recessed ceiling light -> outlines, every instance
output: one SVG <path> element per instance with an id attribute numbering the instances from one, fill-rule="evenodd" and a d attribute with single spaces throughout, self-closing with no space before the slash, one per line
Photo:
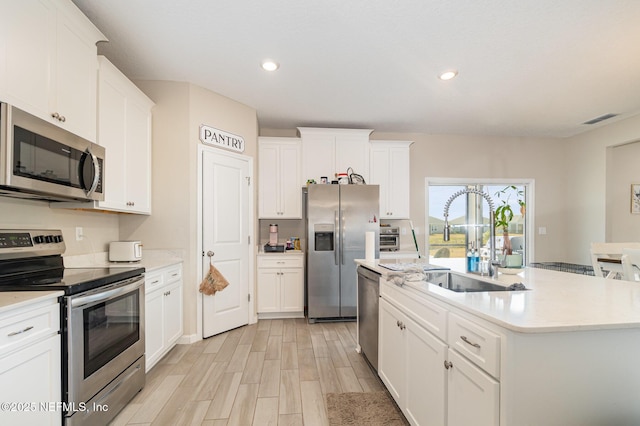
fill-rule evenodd
<path id="1" fill-rule="evenodd" d="M 449 70 L 440 74 L 439 77 L 442 80 L 450 80 L 457 76 L 458 72 L 455 70 Z"/>
<path id="2" fill-rule="evenodd" d="M 262 62 L 262 68 L 267 71 L 274 71 L 278 69 L 279 68 L 279 64 L 277 62 L 270 60 L 266 60 Z"/>

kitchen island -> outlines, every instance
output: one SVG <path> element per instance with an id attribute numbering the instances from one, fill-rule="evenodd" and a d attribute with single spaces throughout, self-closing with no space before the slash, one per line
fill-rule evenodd
<path id="1" fill-rule="evenodd" d="M 458 293 L 424 281 L 405 281 L 401 286 L 391 283 L 394 272 L 379 265 L 393 260 L 372 261 L 356 260 L 358 264 L 380 274 L 379 375 L 410 422 L 414 424 L 567 425 L 640 424 L 640 284 L 539 269 L 526 268 L 517 275 L 498 274 L 496 278 L 482 278 L 492 283 L 506 286 L 521 281 L 529 290 Z M 464 263 L 456 264 L 454 259 L 436 259 L 440 264 L 462 274 Z M 412 262 L 402 258 L 398 263 Z"/>

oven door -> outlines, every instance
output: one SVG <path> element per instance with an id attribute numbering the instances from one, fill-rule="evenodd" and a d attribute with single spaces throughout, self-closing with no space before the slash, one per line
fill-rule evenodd
<path id="1" fill-rule="evenodd" d="M 69 297 L 67 305 L 68 330 L 67 349 L 68 356 L 67 373 L 68 401 L 72 406 L 87 402 L 95 395 L 144 354 L 144 276 L 139 276 L 111 285 Z"/>

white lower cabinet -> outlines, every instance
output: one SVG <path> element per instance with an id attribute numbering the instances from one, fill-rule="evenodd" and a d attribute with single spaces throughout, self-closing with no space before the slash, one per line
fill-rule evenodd
<path id="1" fill-rule="evenodd" d="M 447 355 L 447 345 L 428 332 L 384 299 L 380 299 L 380 319 L 379 330 L 380 336 L 379 365 L 379 375 L 411 424 L 418 425 L 442 425 L 445 421 L 445 399 L 446 371 L 443 365 Z"/>
<path id="2" fill-rule="evenodd" d="M 499 425 L 499 394 L 500 384 L 454 350 L 448 349 L 448 355 L 449 369 L 448 373 L 447 394 L 448 403 L 447 412 L 448 425 L 465 426 L 463 425 L 486 426 Z"/>
<path id="3" fill-rule="evenodd" d="M 62 420 L 61 412 L 54 408 L 50 409 L 48 403 L 55 403 L 61 401 L 61 344 L 59 332 L 60 326 L 59 305 L 54 297 L 49 301 L 26 306 L 3 312 L 0 322 L 0 401 L 4 404 L 8 404 L 8 409 L 3 408 L 0 412 L 0 425 L 60 425 Z"/>
<path id="4" fill-rule="evenodd" d="M 148 273 L 145 279 L 145 339 L 146 371 L 150 370 L 176 343 L 181 336 L 183 331 L 182 308 L 182 264 L 167 267 Z"/>
<path id="5" fill-rule="evenodd" d="M 467 358 L 484 360 L 489 365 L 499 369 L 499 336 L 466 319 L 453 314 L 444 312 L 440 306 L 428 301 L 417 298 L 383 279 L 381 283 L 381 296 L 379 308 L 379 365 L 378 374 L 411 425 L 500 425 L 500 382 Z M 461 344 L 467 346 L 461 348 L 459 353 L 456 347 Z M 443 333 L 448 324 L 449 334 Z"/>
<path id="6" fill-rule="evenodd" d="M 260 318 L 299 317 L 304 317 L 304 279 L 303 254 L 270 254 L 258 255 L 257 290 L 257 312 Z"/>

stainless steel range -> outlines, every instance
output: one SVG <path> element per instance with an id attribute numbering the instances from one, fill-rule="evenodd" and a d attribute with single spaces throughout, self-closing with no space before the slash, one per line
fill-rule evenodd
<path id="1" fill-rule="evenodd" d="M 107 424 L 145 385 L 144 328 L 144 268 L 138 267 L 124 268 L 102 268 L 64 269 L 62 255 L 66 247 L 60 230 L 0 230 L 0 291 L 62 290 L 65 294 L 61 303 L 62 357 L 62 371 L 63 419 L 67 425 L 88 424 Z"/>

